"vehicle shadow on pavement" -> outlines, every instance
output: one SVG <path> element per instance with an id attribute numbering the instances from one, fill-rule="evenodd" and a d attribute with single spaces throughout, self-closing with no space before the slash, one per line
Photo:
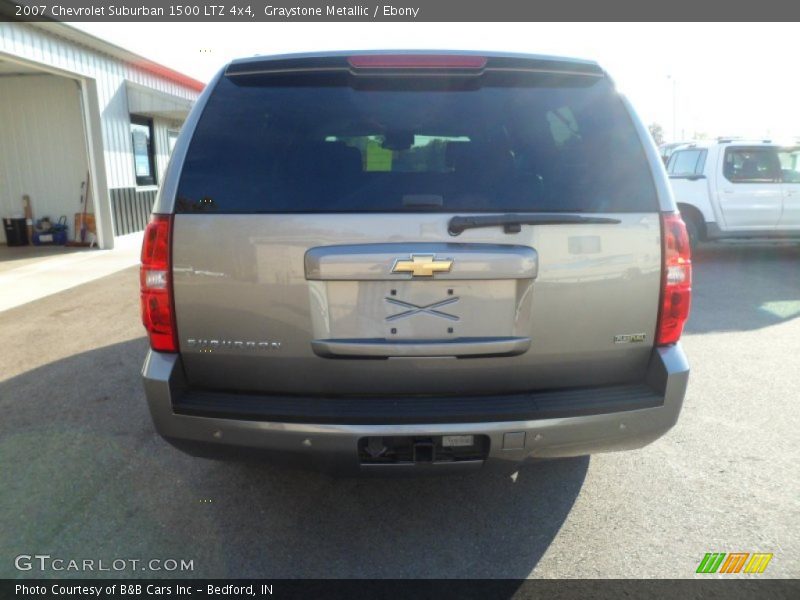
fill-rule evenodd
<path id="1" fill-rule="evenodd" d="M 701 245 L 693 258 L 693 289 L 691 315 L 686 327 L 686 333 L 695 334 L 729 331 L 742 331 L 753 330 L 777 324 L 800 316 L 800 244 L 784 242 L 726 242 Z"/>
<path id="2" fill-rule="evenodd" d="M 551 544 L 568 515 L 584 481 L 589 463 L 588 456 L 575 459 L 529 463 L 516 468 L 492 468 L 471 475 L 393 479 L 344 479 L 244 465 L 227 470 L 227 476 L 249 490 L 246 500 L 252 513 L 262 516 L 263 520 L 244 524 L 221 511 L 219 517 L 229 540 L 252 550 L 238 559 L 229 556 L 229 573 L 252 576 L 321 577 L 515 578 L 528 576 Z M 284 537 L 278 548 L 264 546 L 264 539 L 274 538 L 272 519 L 284 520 L 297 528 L 296 534 Z"/>
<path id="3" fill-rule="evenodd" d="M 191 458 L 170 447 L 153 431 L 138 373 L 147 342 L 140 338 L 65 357 L 0 382 L 0 458 L 4 479 L 0 493 L 0 577 L 349 577 L 472 577 L 519 578 L 529 575 L 550 545 L 569 514 L 586 476 L 589 457 L 527 463 L 518 468 L 499 468 L 461 476 L 390 479 L 337 478 L 328 474 L 263 464 L 230 463 Z M 192 570 L 165 573 L 149 571 L 142 564 L 120 571 L 16 571 L 14 556 L 37 553 L 75 560 L 169 559 L 192 561 Z"/>

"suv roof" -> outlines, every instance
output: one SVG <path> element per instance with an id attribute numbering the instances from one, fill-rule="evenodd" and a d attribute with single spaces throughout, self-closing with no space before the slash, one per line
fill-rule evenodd
<path id="1" fill-rule="evenodd" d="M 567 57 L 551 55 L 492 51 L 479 51 L 451 49 L 387 49 L 363 50 L 323 51 L 316 51 L 300 53 L 291 53 L 271 55 L 258 55 L 233 59 L 230 64 L 238 63 L 257 62 L 263 60 L 275 60 L 288 58 L 339 57 L 346 57 L 356 55 L 393 55 L 397 54 L 420 55 L 457 55 L 482 56 L 490 58 L 497 57 L 510 57 L 537 60 L 549 60 L 570 63 L 576 63 L 599 66 L 596 61 L 574 57 Z"/>
<path id="2" fill-rule="evenodd" d="M 318 61 L 324 61 L 326 67 L 339 66 L 343 68 L 348 67 L 347 58 L 354 56 L 390 56 L 394 55 L 413 56 L 476 56 L 488 58 L 488 68 L 513 68 L 524 63 L 526 68 L 553 69 L 563 69 L 569 72 L 608 77 L 597 62 L 585 59 L 544 55 L 490 51 L 483 52 L 475 51 L 420 49 L 407 50 L 399 49 L 385 49 L 381 50 L 363 50 L 297 53 L 247 57 L 232 60 L 226 67 L 226 74 L 234 74 L 252 71 L 261 64 L 271 63 L 269 67 L 274 67 L 276 62 L 285 62 L 285 69 L 296 62 L 311 63 Z"/>
<path id="3" fill-rule="evenodd" d="M 744 139 L 723 138 L 712 140 L 701 140 L 685 143 L 675 149 L 694 148 L 708 148 L 721 145 L 730 146 L 746 146 L 750 147 L 755 146 L 790 146 L 797 145 L 789 140 L 757 139 Z"/>

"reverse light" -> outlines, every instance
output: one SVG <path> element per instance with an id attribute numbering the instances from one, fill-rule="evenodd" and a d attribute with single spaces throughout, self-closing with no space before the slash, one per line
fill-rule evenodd
<path id="1" fill-rule="evenodd" d="M 692 276 L 690 244 L 685 225 L 679 213 L 661 215 L 662 243 L 662 275 L 661 304 L 656 337 L 656 344 L 662 346 L 676 343 L 679 339 L 689 315 L 691 299 L 691 280 Z"/>
<path id="2" fill-rule="evenodd" d="M 469 55 L 427 55 L 399 54 L 397 55 L 361 55 L 349 57 L 348 61 L 351 67 L 355 68 L 380 69 L 388 68 L 423 69 L 483 69 L 487 62 L 486 57 Z"/>
<path id="3" fill-rule="evenodd" d="M 145 230 L 141 256 L 140 279 L 141 305 L 142 321 L 148 333 L 152 350 L 164 352 L 177 352 L 178 348 L 173 301 L 171 274 L 171 243 L 172 215 L 153 215 Z"/>

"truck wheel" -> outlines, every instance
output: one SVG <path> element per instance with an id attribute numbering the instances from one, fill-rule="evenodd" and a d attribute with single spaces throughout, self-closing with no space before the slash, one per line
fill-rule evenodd
<path id="1" fill-rule="evenodd" d="M 690 245 L 691 251 L 695 252 L 700 244 L 701 236 L 700 226 L 695 216 L 691 214 L 682 214 L 682 217 L 685 223 Z"/>

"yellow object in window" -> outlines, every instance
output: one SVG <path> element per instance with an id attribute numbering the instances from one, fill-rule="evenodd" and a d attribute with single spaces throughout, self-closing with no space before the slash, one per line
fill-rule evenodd
<path id="1" fill-rule="evenodd" d="M 393 151 L 382 148 L 380 142 L 373 140 L 369 140 L 366 147 L 366 152 L 365 171 L 372 172 L 390 172 L 392 168 Z"/>

